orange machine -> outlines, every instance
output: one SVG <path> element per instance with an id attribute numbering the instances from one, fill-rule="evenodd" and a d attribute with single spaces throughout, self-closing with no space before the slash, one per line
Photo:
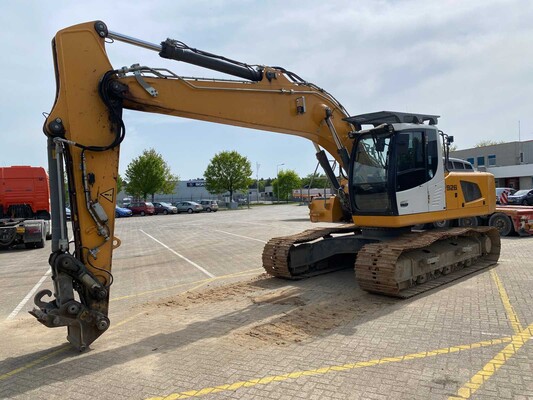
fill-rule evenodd
<path id="1" fill-rule="evenodd" d="M 487 214 L 494 210 L 495 198 L 492 174 L 447 174 L 442 156 L 450 139 L 436 127 L 438 116 L 395 112 L 380 112 L 351 116 L 331 94 L 282 67 L 253 66 L 190 47 L 180 41 L 168 39 L 158 45 L 110 31 L 102 21 L 96 21 L 70 27 L 58 32 L 53 42 L 57 87 L 56 101 L 43 127 L 48 140 L 52 211 L 54 230 L 50 262 L 55 293 L 51 302 L 42 299 L 53 294 L 49 290 L 36 294 L 33 315 L 47 327 L 68 326 L 68 341 L 83 350 L 109 327 L 108 314 L 112 254 L 120 242 L 114 235 L 114 213 L 120 144 L 126 135 L 121 112 L 126 109 L 170 115 L 300 136 L 314 142 L 319 160 L 335 189 L 338 198 L 354 223 L 346 226 L 311 230 L 293 236 L 270 239 L 263 252 L 263 267 L 274 276 L 296 279 L 348 266 L 355 268 L 357 281 L 364 290 L 400 297 L 410 296 L 438 285 L 441 276 L 446 281 L 495 262 L 499 255 L 499 237 L 495 229 L 474 227 L 434 232 L 411 232 L 411 225 Z M 189 63 L 235 76 L 240 79 L 185 78 L 167 70 L 134 64 L 130 67 L 113 68 L 104 47 L 112 41 L 120 41 L 158 52 L 161 57 Z M 64 220 L 63 164 L 67 173 L 74 237 L 74 251 L 70 253 Z M 337 161 L 346 184 L 343 188 L 329 166 L 326 151 Z"/>

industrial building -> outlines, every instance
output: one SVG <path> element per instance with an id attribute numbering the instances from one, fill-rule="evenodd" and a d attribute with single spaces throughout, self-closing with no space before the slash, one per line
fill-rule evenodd
<path id="1" fill-rule="evenodd" d="M 450 156 L 469 161 L 479 171 L 484 171 L 492 173 L 495 178 L 496 187 L 509 187 L 517 189 L 529 189 L 533 187 L 533 140 L 503 143 L 487 146 L 451 151 Z"/>

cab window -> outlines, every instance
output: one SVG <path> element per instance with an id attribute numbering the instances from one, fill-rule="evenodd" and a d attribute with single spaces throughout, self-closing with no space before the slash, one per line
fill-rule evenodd
<path id="1" fill-rule="evenodd" d="M 397 185 L 396 189 L 399 191 L 407 190 L 423 184 L 433 178 L 437 171 L 439 158 L 436 132 L 432 131 L 410 131 L 400 133 L 397 137 Z"/>
<path id="2" fill-rule="evenodd" d="M 455 161 L 454 160 L 453 165 L 455 170 L 464 170 L 465 168 L 465 167 L 464 163 Z"/>

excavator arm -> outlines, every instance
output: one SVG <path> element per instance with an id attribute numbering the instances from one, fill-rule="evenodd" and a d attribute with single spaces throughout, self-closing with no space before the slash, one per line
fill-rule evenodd
<path id="1" fill-rule="evenodd" d="M 58 32 L 53 41 L 53 47 L 57 87 L 55 103 L 45 122 L 44 131 L 47 136 L 53 225 L 51 264 L 54 293 L 46 289 L 35 296 L 36 308 L 30 313 L 48 327 L 68 326 L 68 341 L 82 351 L 109 327 L 108 310 L 110 285 L 114 282 L 111 270 L 113 250 L 120 245 L 120 240 L 113 235 L 120 145 L 126 134 L 122 116 L 123 109 L 157 113 L 300 136 L 311 140 L 324 160 L 323 147 L 347 172 L 352 143 L 348 133 L 355 127 L 344 119 L 349 116 L 339 102 L 322 89 L 279 67 L 251 66 L 187 47 L 183 43 L 168 39 L 159 46 L 109 31 L 103 22 L 97 21 L 73 26 Z M 236 76 L 242 80 L 184 78 L 167 70 L 135 65 L 130 67 L 114 68 L 107 57 L 106 44 L 113 40 L 118 40 L 159 52 L 162 57 L 183 61 Z M 72 216 L 73 238 L 67 237 L 63 175 L 65 171 L 67 178 Z"/>

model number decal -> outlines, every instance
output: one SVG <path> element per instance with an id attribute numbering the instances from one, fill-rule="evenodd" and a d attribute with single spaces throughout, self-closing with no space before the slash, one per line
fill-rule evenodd
<path id="1" fill-rule="evenodd" d="M 449 191 L 457 191 L 457 185 L 446 185 L 446 190 Z"/>

